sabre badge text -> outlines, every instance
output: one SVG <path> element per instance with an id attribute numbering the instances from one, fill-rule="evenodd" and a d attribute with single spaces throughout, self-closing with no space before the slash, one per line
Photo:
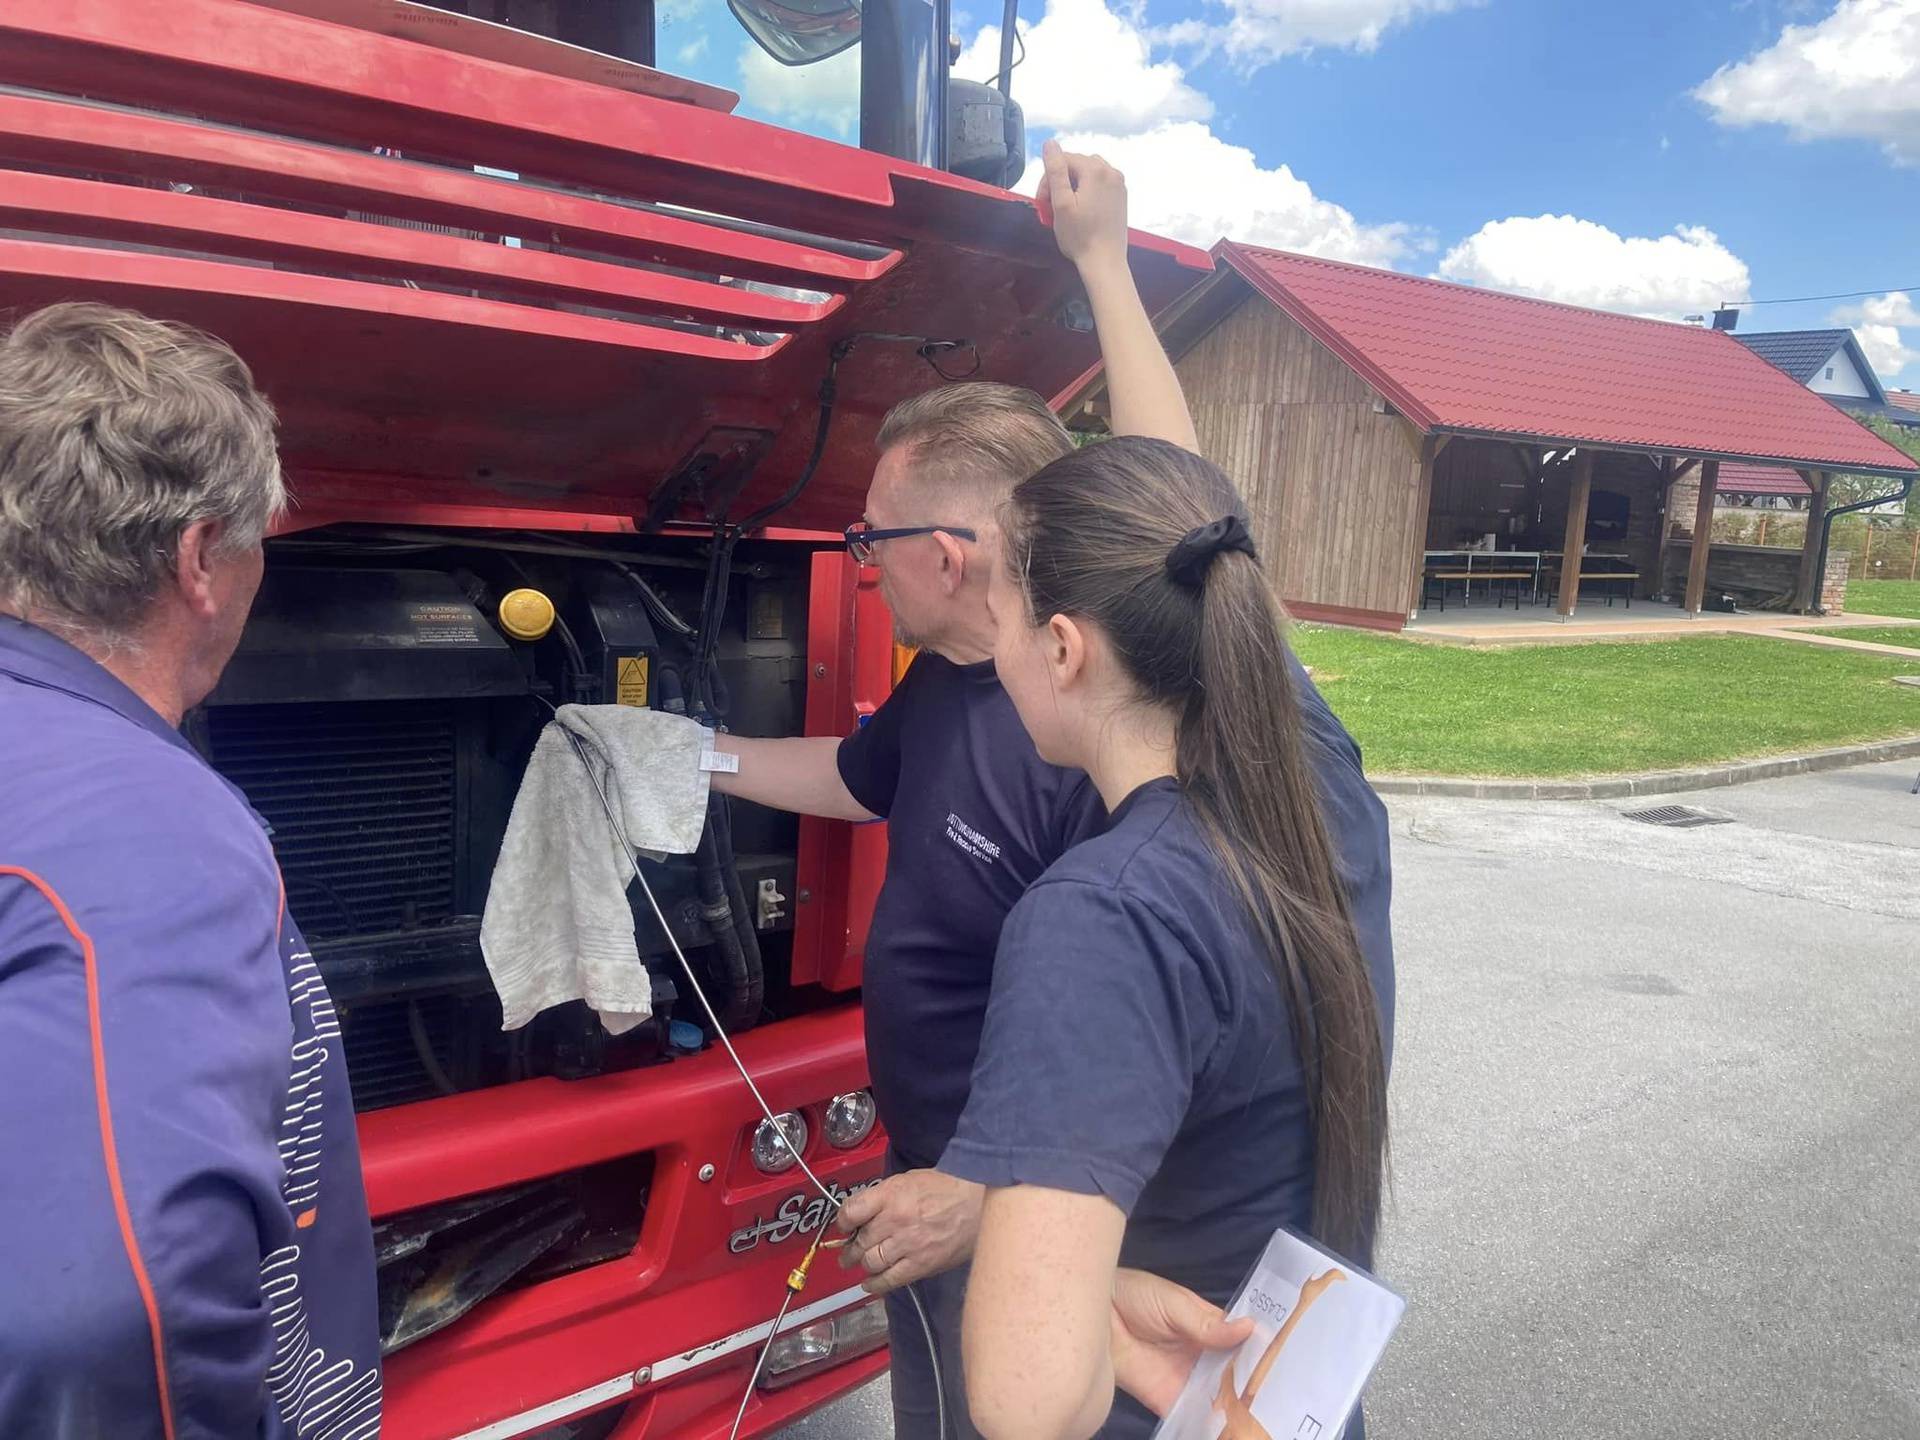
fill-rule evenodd
<path id="1" fill-rule="evenodd" d="M 809 1202 L 809 1191 L 788 1196 L 768 1219 L 756 1217 L 752 1223 L 733 1233 L 729 1241 L 730 1253 L 743 1254 L 757 1247 L 763 1239 L 772 1244 L 779 1244 L 799 1235 L 811 1235 L 827 1221 L 828 1207 L 824 1198 L 815 1194 Z M 829 1184 L 838 1204 L 853 1195 L 880 1182 L 876 1179 L 847 1189 L 835 1184 Z"/>

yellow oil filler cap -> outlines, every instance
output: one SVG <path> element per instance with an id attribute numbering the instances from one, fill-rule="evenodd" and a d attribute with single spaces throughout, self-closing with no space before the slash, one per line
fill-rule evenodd
<path id="1" fill-rule="evenodd" d="M 519 587 L 503 597 L 498 608 L 498 617 L 502 628 L 514 639 L 530 642 L 544 638 L 553 627 L 556 616 L 555 607 L 549 597 L 537 589 Z"/>

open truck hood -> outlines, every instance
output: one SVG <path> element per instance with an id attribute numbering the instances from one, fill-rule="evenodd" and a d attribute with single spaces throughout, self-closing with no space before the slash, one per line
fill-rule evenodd
<path id="1" fill-rule="evenodd" d="M 10 0 L 0 11 L 0 86 L 0 185 L 0 307 L 19 310 L 62 299 L 93 298 L 196 324 L 234 344 L 280 411 L 284 463 L 309 516 L 375 514 L 388 501 L 673 519 L 739 518 L 793 484 L 814 442 L 818 390 L 835 343 L 874 333 L 971 342 L 981 376 L 1056 394 L 1097 358 L 1074 277 L 1026 198 L 693 104 L 527 68 L 234 0 Z M 836 411 L 821 465 L 781 524 L 838 529 L 861 511 L 878 419 L 897 400 L 940 382 L 913 342 L 866 338 L 838 366 Z M 1136 234 L 1132 264 L 1149 308 L 1159 308 L 1211 271 L 1206 253 Z M 941 364 L 956 374 L 972 366 L 966 351 L 946 351 Z"/>

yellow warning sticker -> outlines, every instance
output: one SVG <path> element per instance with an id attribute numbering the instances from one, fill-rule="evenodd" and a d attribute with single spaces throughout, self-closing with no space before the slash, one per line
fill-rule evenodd
<path id="1" fill-rule="evenodd" d="M 649 658 L 643 655 L 634 657 L 621 657 L 617 659 L 616 672 L 616 700 L 617 704 L 645 708 L 648 704 L 649 672 Z"/>

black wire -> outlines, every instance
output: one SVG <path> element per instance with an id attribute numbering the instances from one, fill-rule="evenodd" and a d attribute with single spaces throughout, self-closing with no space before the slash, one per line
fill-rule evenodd
<path id="1" fill-rule="evenodd" d="M 759 530 L 773 517 L 797 500 L 810 482 L 824 454 L 837 398 L 837 369 L 861 338 L 853 335 L 836 342 L 830 349 L 828 366 L 818 389 L 818 411 L 814 441 L 807 460 L 786 492 L 737 523 L 715 522 L 696 644 L 692 681 L 697 713 L 719 715 L 725 708 L 718 693 L 717 652 L 729 589 L 734 551 L 742 536 Z"/>
<path id="2" fill-rule="evenodd" d="M 791 487 L 782 495 L 751 514 L 735 528 L 735 534 L 753 532 L 763 527 L 767 521 L 797 500 L 810 482 L 823 456 L 837 397 L 837 372 L 840 364 L 864 336 L 853 335 L 836 342 L 830 349 L 828 365 L 817 392 L 819 408 L 813 445 L 808 458 Z"/>
<path id="3" fill-rule="evenodd" d="M 418 1001 L 410 999 L 407 1006 L 409 1032 L 416 1054 L 434 1087 L 444 1096 L 458 1093 L 459 1088 L 444 1069 L 433 1049 Z"/>
<path id="4" fill-rule="evenodd" d="M 980 356 L 972 341 L 887 332 L 856 332 L 833 343 L 829 351 L 828 366 L 818 389 L 818 412 L 814 439 L 808 458 L 787 491 L 736 523 L 715 521 L 691 679 L 696 711 L 705 716 L 723 716 L 726 707 L 718 674 L 717 653 L 729 588 L 734 550 L 741 539 L 763 528 L 770 520 L 793 504 L 809 486 L 824 456 L 837 400 L 837 374 L 839 366 L 862 342 L 910 344 L 937 375 L 950 382 L 969 378 L 980 370 Z M 963 352 L 973 360 L 970 368 L 944 368 L 936 357 Z"/>
<path id="5" fill-rule="evenodd" d="M 1776 304 L 1809 303 L 1820 301 L 1863 297 L 1912 291 L 1920 288 L 1920 286 L 1896 286 L 1824 295 L 1770 299 L 1753 299 L 1723 303 L 1719 308 L 1737 308 Z"/>
<path id="6" fill-rule="evenodd" d="M 1008 0 L 1003 13 L 1002 52 L 1003 68 L 997 71 L 992 79 L 981 83 L 1001 90 L 1004 97 L 1011 99 L 1011 72 L 1025 62 L 1027 55 L 1024 39 L 1017 26 L 1017 0 Z M 1009 64 L 1005 63 L 1009 33 L 1012 45 L 1018 49 L 1018 57 Z"/>
<path id="7" fill-rule="evenodd" d="M 945 381 L 954 382 L 970 379 L 980 371 L 981 363 L 977 349 L 971 342 L 962 340 L 946 341 L 929 341 L 919 347 L 916 353 Z M 944 367 L 936 357 L 950 352 L 963 352 L 972 362 L 963 369 L 956 365 L 951 369 Z"/>

